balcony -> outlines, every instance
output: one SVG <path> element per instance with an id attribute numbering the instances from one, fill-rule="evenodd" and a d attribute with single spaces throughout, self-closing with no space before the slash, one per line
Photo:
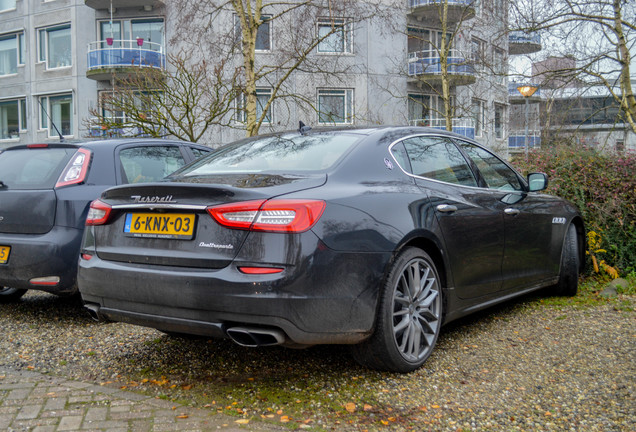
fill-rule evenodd
<path id="1" fill-rule="evenodd" d="M 441 83 L 442 77 L 442 67 L 440 55 L 435 49 L 409 53 L 408 66 L 408 75 L 411 81 L 416 81 L 425 80 L 432 83 Z M 473 65 L 468 63 L 458 50 L 450 50 L 447 60 L 447 71 L 449 75 L 451 85 L 453 86 L 473 84 L 476 80 L 475 71 Z"/>
<path id="2" fill-rule="evenodd" d="M 452 24 L 471 19 L 475 16 L 475 10 L 473 5 L 475 0 L 413 0 L 409 0 L 410 11 L 410 15 L 414 17 L 419 21 L 439 26 L 441 22 L 441 12 L 445 1 L 447 1 L 448 6 L 447 15 L 448 24 Z"/>
<path id="3" fill-rule="evenodd" d="M 112 6 L 115 9 L 133 8 L 142 9 L 148 11 L 165 6 L 165 0 L 85 0 L 85 5 L 93 9 L 100 10 L 100 9 L 107 10 Z"/>
<path id="4" fill-rule="evenodd" d="M 460 135 L 473 139 L 475 138 L 475 127 L 472 119 L 462 118 L 454 118 L 452 121 L 452 131 Z M 409 125 L 414 126 L 430 127 L 435 129 L 446 130 L 446 120 L 442 118 L 427 118 L 423 119 L 415 119 L 409 121 Z"/>
<path id="5" fill-rule="evenodd" d="M 100 118 L 96 117 L 91 117 L 88 121 L 87 127 L 88 131 L 88 136 L 91 138 L 118 138 L 141 137 L 165 136 L 168 133 L 163 129 L 161 129 L 158 135 L 153 135 L 144 131 L 142 128 L 131 126 L 124 117 L 108 117 L 106 120 L 112 125 L 109 127 L 100 123 Z"/>
<path id="6" fill-rule="evenodd" d="M 526 142 L 525 131 L 512 131 L 508 137 L 508 148 L 510 152 L 520 152 L 525 151 L 526 147 Z M 540 131 L 536 130 L 532 130 L 528 132 L 528 149 L 536 148 L 540 148 L 541 144 L 541 135 Z"/>
<path id="7" fill-rule="evenodd" d="M 509 104 L 524 104 L 526 99 L 516 88 L 523 85 L 530 85 L 538 88 L 533 95 L 528 98 L 528 103 L 537 103 L 541 101 L 541 89 L 538 84 L 515 82 L 509 82 L 508 86 L 509 100 Z"/>
<path id="8" fill-rule="evenodd" d="M 165 69 L 166 65 L 166 60 L 162 45 L 157 43 L 144 41 L 143 39 L 131 40 L 118 40 L 109 39 L 102 41 L 98 41 L 89 43 L 88 48 L 87 77 L 99 81 L 111 79 L 113 75 L 117 76 L 127 74 L 144 68 Z"/>
<path id="9" fill-rule="evenodd" d="M 511 31 L 508 36 L 509 42 L 509 54 L 512 55 L 529 54 L 537 52 L 542 49 L 541 42 L 541 38 L 539 34 L 534 32 L 528 33 L 521 31 Z"/>

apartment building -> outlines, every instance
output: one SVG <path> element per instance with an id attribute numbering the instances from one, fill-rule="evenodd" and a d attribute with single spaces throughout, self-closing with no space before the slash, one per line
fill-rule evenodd
<path id="1" fill-rule="evenodd" d="M 260 129 L 260 133 L 297 128 L 299 119 L 312 126 L 385 124 L 414 124 L 445 128 L 445 101 L 450 100 L 454 130 L 501 151 L 507 151 L 509 103 L 507 64 L 513 46 L 519 43 L 507 33 L 507 2 L 503 0 L 447 0 L 448 12 L 443 32 L 440 4 L 443 0 L 401 0 L 397 4 L 390 26 L 383 16 L 353 23 L 348 15 L 316 19 L 313 29 L 318 34 L 336 25 L 339 30 L 316 46 L 311 56 L 336 59 L 350 67 L 336 75 L 314 73 L 305 69 L 294 72 L 285 85 L 287 90 L 302 96 L 305 105 L 277 99 Z M 106 136 L 91 118 L 91 110 L 100 109 L 100 95 L 113 91 L 114 80 L 144 68 L 170 69 L 167 55 L 179 49 L 179 35 L 188 30 L 178 18 L 175 3 L 163 0 L 0 0 L 0 148 L 15 144 L 59 140 L 60 135 L 69 139 Z M 241 98 L 237 98 L 230 126 L 212 128 L 201 142 L 216 146 L 244 136 Z M 257 62 L 271 58 L 286 42 L 275 19 L 263 23 L 257 42 Z M 264 82 L 257 87 L 259 106 L 264 106 L 273 89 Z M 219 27 L 234 27 L 235 19 L 229 11 L 226 17 L 217 17 Z M 447 47 L 448 77 L 443 77 L 441 44 Z M 121 129 L 118 134 L 136 134 L 134 129 Z M 102 112 L 107 115 L 125 118 L 125 113 Z M 449 80 L 448 95 L 443 92 L 443 80 Z M 201 58 L 209 62 L 215 58 Z"/>

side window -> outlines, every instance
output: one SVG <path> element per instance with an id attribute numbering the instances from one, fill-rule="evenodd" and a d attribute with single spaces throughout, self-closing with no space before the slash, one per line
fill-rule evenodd
<path id="1" fill-rule="evenodd" d="M 400 167 L 406 172 L 411 173 L 411 168 L 410 163 L 408 159 L 408 156 L 404 147 L 403 143 L 397 143 L 391 147 L 390 151 L 394 158 L 397 162 Z"/>
<path id="2" fill-rule="evenodd" d="M 196 147 L 190 147 L 191 152 L 193 153 L 194 157 L 198 159 L 199 158 L 205 155 L 209 154 L 212 149 L 208 150 L 204 150 Z"/>
<path id="3" fill-rule="evenodd" d="M 119 153 L 119 159 L 125 175 L 125 180 L 129 183 L 137 183 L 159 181 L 185 164 L 183 157 L 179 148 L 175 146 L 143 146 L 123 149 Z"/>
<path id="4" fill-rule="evenodd" d="M 424 177 L 444 182 L 468 186 L 477 186 L 476 180 L 467 162 L 459 150 L 451 140 L 442 137 L 424 136 L 409 138 L 403 141 L 408 157 L 412 167 L 412 173 L 417 176 Z"/>
<path id="5" fill-rule="evenodd" d="M 515 172 L 500 159 L 491 153 L 480 147 L 468 143 L 462 142 L 461 146 L 475 164 L 481 173 L 488 187 L 492 189 L 497 189 L 507 191 L 519 191 L 523 189 L 518 177 Z"/>

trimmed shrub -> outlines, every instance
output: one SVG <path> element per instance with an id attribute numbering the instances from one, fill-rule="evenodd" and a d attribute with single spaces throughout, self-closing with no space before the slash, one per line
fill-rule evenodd
<path id="1" fill-rule="evenodd" d="M 544 172 L 549 176 L 550 182 L 547 192 L 565 198 L 577 205 L 583 215 L 588 233 L 588 250 L 588 256 L 592 264 L 588 269 L 595 269 L 604 268 L 617 269 L 621 274 L 636 271 L 636 154 L 604 154 L 590 148 L 561 144 L 531 151 L 526 161 L 525 155 L 514 158 L 513 163 L 522 173 L 535 172 Z"/>

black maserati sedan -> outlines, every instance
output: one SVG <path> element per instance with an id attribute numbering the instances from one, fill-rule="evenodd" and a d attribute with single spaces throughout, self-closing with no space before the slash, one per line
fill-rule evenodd
<path id="1" fill-rule="evenodd" d="M 156 139 L 130 138 L 71 143 L 48 143 L 12 146 L 0 153 L 0 303 L 18 300 L 29 289 L 47 291 L 59 295 L 71 295 L 77 292 L 76 277 L 81 240 L 90 203 L 108 187 L 120 184 L 159 180 L 189 162 L 210 151 L 209 147 L 184 142 Z"/>
<path id="2" fill-rule="evenodd" d="M 444 131 L 414 127 L 375 127 L 355 129 L 303 130 L 250 138 L 229 144 L 174 173 L 162 182 L 108 188 L 90 207 L 80 258 L 78 282 L 83 301 L 94 318 L 150 326 L 168 333 L 191 334 L 230 339 L 243 346 L 284 345 L 298 347 L 320 344 L 350 344 L 354 358 L 363 365 L 380 370 L 407 372 L 419 368 L 432 352 L 443 324 L 473 312 L 543 287 L 556 295 L 575 295 L 584 260 L 584 223 L 577 209 L 565 200 L 541 193 L 549 181 L 543 173 L 531 173 L 524 179 L 508 163 L 474 141 Z"/>

